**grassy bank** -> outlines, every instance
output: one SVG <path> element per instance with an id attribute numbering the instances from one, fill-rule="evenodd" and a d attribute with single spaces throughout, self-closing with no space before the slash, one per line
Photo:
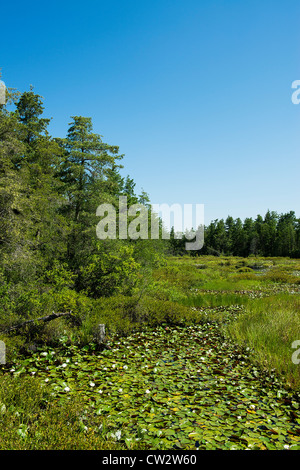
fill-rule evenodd
<path id="1" fill-rule="evenodd" d="M 231 336 L 237 343 L 249 346 L 253 351 L 253 360 L 268 370 L 274 369 L 279 374 L 284 377 L 288 385 L 294 388 L 300 389 L 300 368 L 298 362 L 298 357 L 296 353 L 293 361 L 293 353 L 296 352 L 293 343 L 300 339 L 300 301 L 299 296 L 293 296 L 283 294 L 262 299 L 258 302 L 253 302 L 247 306 L 244 314 L 239 317 L 233 324 L 228 325 L 228 330 Z"/>

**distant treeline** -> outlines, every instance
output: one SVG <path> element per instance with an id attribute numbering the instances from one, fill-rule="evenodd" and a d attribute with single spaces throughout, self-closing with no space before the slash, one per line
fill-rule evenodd
<path id="1" fill-rule="evenodd" d="M 194 256 L 198 254 L 211 254 L 217 256 L 221 254 L 246 257 L 250 255 L 271 256 L 285 256 L 289 257 L 300 258 L 300 219 L 296 217 L 294 210 L 284 214 L 268 210 L 265 216 L 258 215 L 255 219 L 247 218 L 243 221 L 239 218 L 235 219 L 229 215 L 226 219 L 214 220 L 209 225 L 204 228 L 204 247 L 198 252 L 185 252 L 185 239 L 175 239 L 173 229 L 171 233 L 170 245 L 172 254 L 179 254 L 188 253 Z"/>

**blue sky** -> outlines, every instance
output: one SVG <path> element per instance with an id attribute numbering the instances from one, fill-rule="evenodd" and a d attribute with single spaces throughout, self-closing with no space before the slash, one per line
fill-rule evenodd
<path id="1" fill-rule="evenodd" d="M 300 79 L 300 5 L 299 1 L 255 0 L 145 0 L 71 1 L 56 2 L 14 1 L 14 8 L 7 2 L 2 3 L 0 66 L 6 85 L 26 92 L 32 83 L 35 92 L 44 97 L 45 117 L 53 117 L 49 130 L 53 136 L 65 137 L 72 115 L 91 116 L 95 132 L 101 134 L 105 142 L 119 146 L 124 158 L 124 175 L 128 174 L 135 180 L 137 193 L 143 188 L 149 195 L 152 203 L 204 204 L 205 223 L 231 215 L 242 219 L 265 214 L 268 209 L 281 213 L 294 210 L 300 218 L 299 151 L 300 106 L 292 103 L 292 82 Z"/>

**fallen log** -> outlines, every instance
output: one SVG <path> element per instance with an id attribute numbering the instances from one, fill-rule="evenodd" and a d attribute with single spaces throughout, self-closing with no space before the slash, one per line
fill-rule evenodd
<path id="1" fill-rule="evenodd" d="M 73 315 L 71 311 L 69 312 L 56 312 L 58 313 L 53 312 L 52 314 L 34 319 L 24 321 L 11 326 L 10 327 L 5 329 L 1 329 L 2 334 L 3 333 L 8 333 L 17 331 L 29 324 L 33 324 L 40 321 L 47 322 L 63 316 L 67 316 L 72 317 L 78 324 L 78 318 Z"/>

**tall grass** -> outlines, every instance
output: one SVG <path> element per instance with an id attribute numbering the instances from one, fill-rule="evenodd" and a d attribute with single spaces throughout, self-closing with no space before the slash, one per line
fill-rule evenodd
<path id="1" fill-rule="evenodd" d="M 15 378 L 5 375 L 1 377 L 0 400 L 0 450 L 55 450 L 120 449 L 121 445 L 102 438 L 101 434 L 86 428 L 84 410 L 79 398 L 63 404 L 53 400 L 49 393 L 32 377 L 21 377 Z"/>
<path id="2" fill-rule="evenodd" d="M 194 295 L 182 300 L 182 304 L 187 306 L 194 307 L 218 307 L 222 306 L 243 305 L 247 304 L 249 302 L 249 298 L 241 295 L 237 293 L 228 292 L 222 293 L 207 293 L 205 292 Z"/>
<path id="3" fill-rule="evenodd" d="M 253 300 L 248 303 L 245 314 L 240 316 L 235 322 L 227 326 L 228 331 L 234 340 L 238 343 L 250 347 L 254 352 L 254 360 L 267 369 L 275 369 L 283 378 L 287 385 L 293 388 L 300 388 L 300 364 L 295 364 L 292 359 L 292 356 L 295 351 L 292 347 L 293 342 L 300 339 L 300 301 L 299 297 L 283 294 L 266 298 Z"/>
<path id="4" fill-rule="evenodd" d="M 269 371 L 273 368 L 293 390 L 300 390 L 300 364 L 293 363 L 292 356 L 296 353 L 291 344 L 300 339 L 300 298 L 296 295 L 278 293 L 276 285 L 286 286 L 299 284 L 300 261 L 284 259 L 255 259 L 255 263 L 261 262 L 271 267 L 268 271 L 258 274 L 248 269 L 253 259 L 204 257 L 194 258 L 170 258 L 166 265 L 157 269 L 143 294 L 135 297 L 117 296 L 92 300 L 79 295 L 73 296 L 65 292 L 51 301 L 63 302 L 63 308 L 72 308 L 73 302 L 80 303 L 81 325 L 76 327 L 59 318 L 43 329 L 43 339 L 53 341 L 62 333 L 72 342 L 84 345 L 93 341 L 96 327 L 100 323 L 105 323 L 108 335 L 121 334 L 125 335 L 139 327 L 167 322 L 189 324 L 211 320 L 220 322 L 220 326 L 237 344 L 251 348 L 253 361 Z M 123 449 L 122 445 L 103 438 L 100 432 L 87 428 L 80 397 L 63 405 L 58 402 L 31 377 L 14 378 L 7 374 L 1 376 L 0 399 L 0 450 L 20 449 Z M 26 338 L 20 337 L 16 338 L 4 337 L 8 352 L 21 345 Z M 267 291 L 269 296 L 253 298 L 252 293 Z M 23 298 L 22 302 L 26 305 L 27 298 Z M 237 309 L 232 306 L 244 306 Z M 38 298 L 39 306 L 42 299 Z"/>
<path id="5" fill-rule="evenodd" d="M 295 286 L 296 290 L 300 282 L 300 260 L 293 260 L 286 258 L 254 258 L 248 259 L 229 257 L 208 257 L 204 256 L 190 260 L 184 258 L 179 260 L 174 259 L 170 260 L 168 269 L 160 272 L 166 284 L 172 285 L 173 288 L 186 294 L 177 300 L 185 306 L 202 309 L 217 307 L 229 307 L 235 305 L 244 305 L 244 313 L 235 318 L 233 322 L 226 323 L 226 328 L 233 340 L 242 345 L 249 346 L 253 352 L 253 360 L 268 370 L 273 369 L 285 380 L 286 384 L 296 389 L 300 389 L 300 364 L 293 364 L 292 357 L 295 351 L 292 347 L 293 342 L 300 339 L 300 300 L 297 295 L 283 294 L 284 289 L 287 293 L 290 286 Z M 218 319 L 222 321 L 222 314 Z"/>

